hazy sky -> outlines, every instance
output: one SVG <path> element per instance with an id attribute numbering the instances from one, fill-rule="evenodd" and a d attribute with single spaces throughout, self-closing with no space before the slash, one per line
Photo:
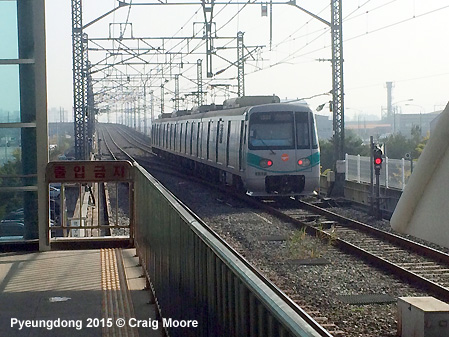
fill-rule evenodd
<path id="1" fill-rule="evenodd" d="M 387 98 L 386 81 L 394 82 L 393 99 L 403 113 L 426 113 L 442 109 L 449 99 L 449 62 L 447 57 L 449 53 L 447 19 L 449 15 L 449 5 L 446 0 L 344 0 L 343 5 L 344 75 L 346 118 L 350 119 L 363 114 L 380 116 L 382 108 L 386 106 Z M 283 98 L 312 98 L 307 100 L 313 110 L 319 105 L 331 100 L 331 95 L 324 95 L 331 90 L 331 66 L 329 61 L 318 61 L 331 58 L 331 35 L 328 27 L 292 6 L 279 4 L 273 6 L 273 38 L 271 52 L 269 46 L 269 17 L 261 17 L 261 5 L 215 5 L 215 22 L 218 36 L 236 36 L 238 31 L 244 31 L 244 42 L 246 46 L 266 45 L 255 59 L 245 64 L 245 90 L 247 95 L 275 94 Z M 85 30 L 89 37 L 107 37 L 109 33 L 118 34 L 118 23 L 133 22 L 133 37 L 187 37 L 199 30 L 204 18 L 200 4 L 179 6 L 135 6 L 122 8 Z M 71 1 L 46 0 L 47 56 L 48 82 L 48 106 L 71 109 L 72 99 Z M 181 92 L 195 91 L 195 84 L 186 78 L 196 81 L 196 66 L 187 63 L 195 63 L 197 59 L 203 59 L 203 72 L 206 83 L 205 55 L 195 54 L 182 58 L 186 65 L 178 71 L 182 74 L 180 85 Z M 83 0 L 83 24 L 89 22 L 118 5 L 116 0 Z M 330 0 L 297 0 L 297 4 L 330 22 Z M 214 73 L 228 66 L 219 56 L 235 61 L 238 53 L 233 49 L 225 51 L 219 50 L 213 60 Z M 209 83 L 229 83 L 228 79 L 237 76 L 236 67 L 231 67 Z M 189 50 L 205 51 L 205 47 L 196 40 L 189 45 Z M 216 40 L 215 47 L 235 47 L 237 42 L 220 41 Z M 90 60 L 94 63 L 103 57 L 102 53 L 90 52 Z M 170 79 L 166 84 L 167 92 L 174 90 L 174 80 Z M 166 96 L 166 112 L 174 105 L 170 100 L 171 96 Z M 160 80 L 155 80 L 155 94 L 160 94 Z M 326 107 L 322 112 L 331 115 Z M 217 97 L 217 105 L 223 98 Z M 206 99 L 211 103 L 211 94 Z M 131 33 L 129 29 L 124 36 Z"/>

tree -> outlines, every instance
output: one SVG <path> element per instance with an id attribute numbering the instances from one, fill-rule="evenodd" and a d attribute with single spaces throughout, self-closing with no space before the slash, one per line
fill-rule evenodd
<path id="1" fill-rule="evenodd" d="M 344 152 L 351 155 L 355 155 L 359 154 L 362 156 L 369 156 L 369 144 L 364 144 L 361 138 L 358 137 L 353 131 L 349 130 L 345 130 L 345 139 Z M 321 161 L 322 171 L 323 172 L 327 169 L 335 170 L 334 169 L 335 162 L 334 157 L 334 145 L 332 138 L 328 140 L 320 140 Z"/>
<path id="2" fill-rule="evenodd" d="M 429 137 L 421 137 L 421 131 L 420 126 L 414 125 L 411 130 L 411 137 L 412 138 L 408 139 L 400 133 L 394 134 L 380 140 L 382 142 L 385 144 L 385 155 L 391 158 L 399 159 L 404 157 L 406 153 L 410 153 L 413 159 L 419 158 L 420 155 L 426 144 Z"/>

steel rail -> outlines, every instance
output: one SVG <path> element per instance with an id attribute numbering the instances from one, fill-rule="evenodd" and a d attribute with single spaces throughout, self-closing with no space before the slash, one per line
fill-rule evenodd
<path id="1" fill-rule="evenodd" d="M 211 236 L 232 252 L 232 253 L 238 260 L 241 263 L 259 278 L 263 283 L 266 286 L 278 296 L 280 297 L 285 304 L 311 326 L 320 336 L 327 337 L 332 337 L 332 335 L 309 315 L 304 310 L 273 283 L 268 279 L 256 268 L 239 253 L 234 249 L 214 231 L 200 218 L 196 214 L 180 201 L 177 197 L 170 193 L 170 197 L 180 203 L 190 216 L 194 218 Z M 199 182 L 204 183 L 204 180 L 194 177 L 189 176 L 187 179 L 192 179 Z M 121 135 L 125 141 L 130 141 Z M 137 162 L 134 158 L 130 157 L 131 160 Z M 115 142 L 114 143 L 117 147 L 121 149 Z M 179 175 L 186 177 L 183 173 Z M 109 130 L 107 130 L 109 134 L 110 136 Z M 214 187 L 218 187 L 215 184 Z"/>
<path id="2" fill-rule="evenodd" d="M 367 261 L 383 269 L 389 270 L 394 274 L 410 283 L 421 287 L 432 293 L 444 301 L 449 301 L 449 289 L 441 285 L 387 260 L 349 242 L 340 238 L 334 236 L 321 229 L 312 226 L 303 221 L 296 219 L 285 213 L 270 206 L 251 199 L 247 201 L 258 207 L 279 218 L 305 229 L 310 234 L 333 242 L 333 244 L 341 249 L 359 257 L 363 258 Z M 393 243 L 400 242 L 403 244 L 403 248 L 427 257 L 438 256 L 438 261 L 447 260 L 449 256 L 446 254 L 425 246 L 400 237 L 396 235 L 376 229 L 360 222 L 346 218 L 335 213 L 324 210 L 316 206 L 301 201 L 302 205 L 312 211 L 326 216 L 330 219 L 358 228 L 374 235 L 379 235 L 379 237 L 385 240 L 391 239 Z M 417 251 L 409 247 L 416 247 Z"/>
<path id="3" fill-rule="evenodd" d="M 375 236 L 404 248 L 408 249 L 421 255 L 429 257 L 445 264 L 449 265 L 449 255 L 445 253 L 419 243 L 415 242 L 392 233 L 387 232 L 368 225 L 356 220 L 353 220 L 317 206 L 300 200 L 300 204 L 302 208 L 315 212 L 324 216 L 331 220 L 335 220 L 351 228 L 356 229 Z"/>

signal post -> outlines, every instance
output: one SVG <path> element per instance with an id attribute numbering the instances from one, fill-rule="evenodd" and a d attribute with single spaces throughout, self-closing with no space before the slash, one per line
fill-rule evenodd
<path id="1" fill-rule="evenodd" d="M 373 147 L 373 161 L 374 171 L 376 179 L 376 215 L 378 219 L 381 219 L 382 217 L 380 206 L 380 171 L 382 167 L 383 158 L 382 157 L 383 153 L 379 146 L 377 145 Z"/>

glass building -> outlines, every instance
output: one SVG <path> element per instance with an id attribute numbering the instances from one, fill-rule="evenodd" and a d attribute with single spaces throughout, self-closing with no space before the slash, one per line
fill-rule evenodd
<path id="1" fill-rule="evenodd" d="M 0 249 L 13 241 L 36 243 L 39 237 L 45 238 L 47 217 L 45 213 L 47 208 L 45 176 L 45 167 L 48 161 L 46 84 L 44 0 L 0 0 Z M 45 240 L 41 240 L 40 245 L 41 249 L 45 249 Z"/>

